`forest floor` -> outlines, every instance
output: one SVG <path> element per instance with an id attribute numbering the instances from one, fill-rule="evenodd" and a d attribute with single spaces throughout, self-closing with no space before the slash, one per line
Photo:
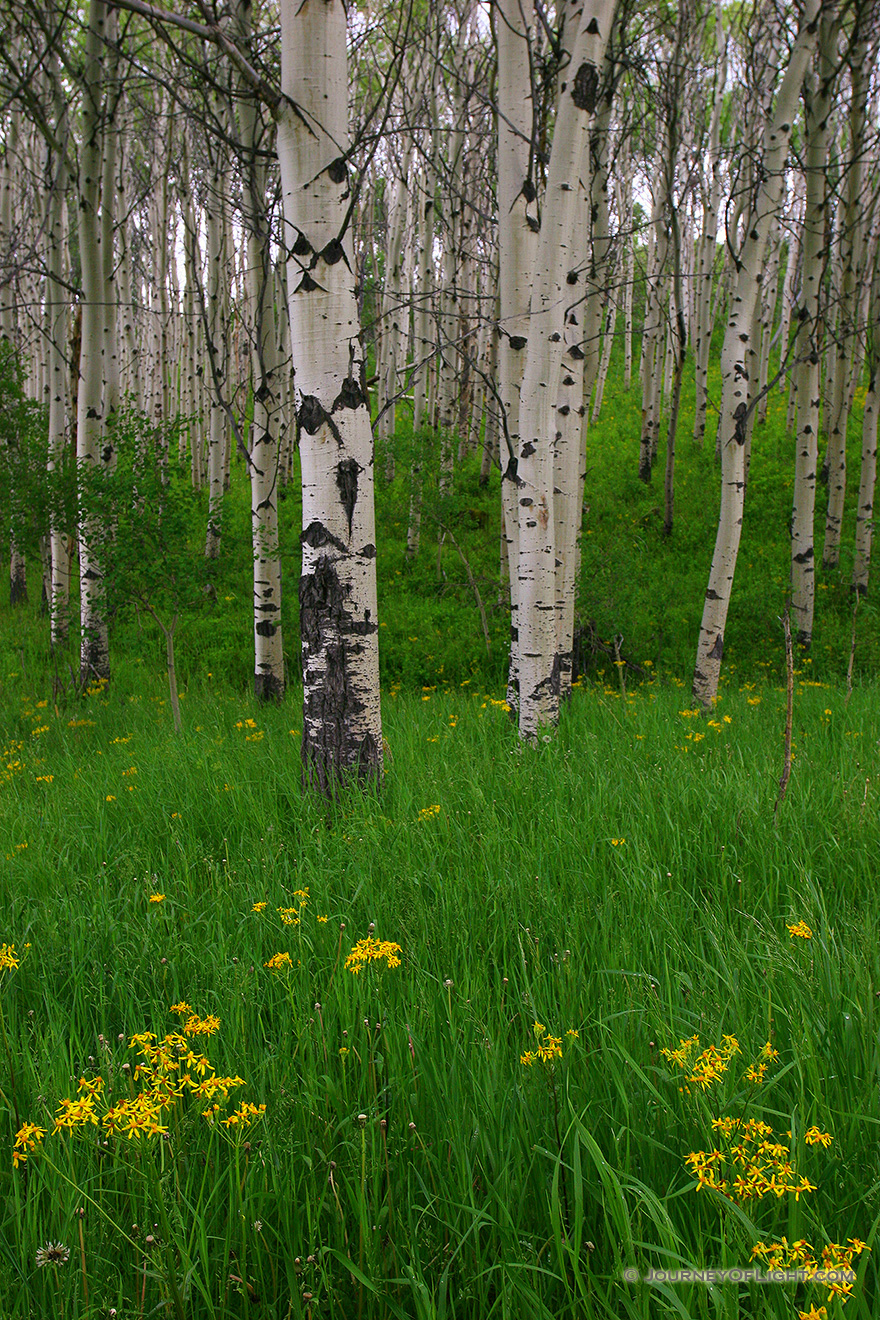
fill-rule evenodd
<path id="1" fill-rule="evenodd" d="M 424 520 L 420 559 L 405 563 L 405 437 L 394 484 L 379 493 L 386 781 L 332 807 L 300 791 L 301 695 L 293 685 L 282 706 L 258 706 L 251 697 L 247 509 L 236 468 L 215 600 L 181 624 L 178 668 L 184 731 L 174 734 L 158 636 L 142 615 L 115 621 L 112 685 L 75 692 L 75 650 L 53 657 L 37 606 L 0 612 L 0 1145 L 0 1318 L 63 1316 L 473 1318 L 797 1317 L 839 1314 L 840 1300 L 816 1282 L 671 1281 L 648 1271 L 836 1266 L 855 1272 L 846 1317 L 876 1315 L 880 1168 L 877 1139 L 880 964 L 877 653 L 870 597 L 859 609 L 852 693 L 844 683 L 852 635 L 846 572 L 825 579 L 814 650 L 796 661 L 792 779 L 777 809 L 786 705 L 779 620 L 785 601 L 785 440 L 773 418 L 757 437 L 722 695 L 710 716 L 692 709 L 688 675 L 714 530 L 715 464 L 682 442 L 679 524 L 664 541 L 655 491 L 636 482 L 631 402 L 606 404 L 588 484 L 582 615 L 596 641 L 554 739 L 523 750 L 505 709 L 497 531 L 497 474 L 487 493 L 466 466 L 453 501 Z M 489 651 L 462 558 L 447 538 L 437 575 L 437 521 L 451 529 L 477 581 L 489 622 Z M 295 546 L 296 500 L 284 501 L 285 545 Z M 287 649 L 295 657 L 294 589 L 288 588 Z M 618 633 L 629 665 L 616 668 L 606 647 Z"/>

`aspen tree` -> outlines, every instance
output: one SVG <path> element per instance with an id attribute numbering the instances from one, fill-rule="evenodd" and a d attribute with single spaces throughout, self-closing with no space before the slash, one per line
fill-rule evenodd
<path id="1" fill-rule="evenodd" d="M 555 724 L 558 718 L 559 670 L 556 617 L 556 559 L 553 468 L 554 408 L 558 392 L 564 349 L 565 310 L 570 297 L 568 280 L 584 177 L 589 178 L 589 119 L 596 108 L 605 51 L 615 13 L 615 0 L 583 0 L 568 9 L 572 37 L 567 64 L 562 70 L 555 127 L 530 296 L 530 336 L 521 388 L 516 480 L 519 509 L 518 602 L 519 672 L 519 728 L 522 739 L 534 743 L 542 727 Z"/>
<path id="2" fill-rule="evenodd" d="M 796 346 L 798 379 L 797 394 L 797 428 L 791 537 L 791 613 L 793 627 L 798 645 L 808 649 L 812 639 L 815 584 L 814 523 L 820 415 L 820 377 L 823 324 L 822 288 L 826 265 L 828 129 L 834 78 L 836 26 L 826 11 L 821 22 L 815 72 L 804 82 L 806 156 L 805 161 L 806 190 L 803 232 L 803 271 L 799 316 L 801 325 Z"/>
<path id="3" fill-rule="evenodd" d="M 851 587 L 861 595 L 867 594 L 873 535 L 873 519 L 877 466 L 878 418 L 880 412 L 880 247 L 878 245 L 876 262 L 870 284 L 870 305 L 867 330 L 867 347 L 866 356 L 868 383 L 864 406 L 861 453 L 860 480 L 856 517 L 855 552 Z"/>
<path id="4" fill-rule="evenodd" d="M 539 226 L 536 209 L 537 189 L 534 174 L 534 110 L 532 102 L 529 47 L 530 33 L 523 0 L 494 0 L 493 19 L 498 65 L 497 119 L 499 284 L 498 373 L 500 406 L 503 528 L 508 563 L 515 566 L 518 561 L 519 529 L 517 494 L 517 471 L 520 434 L 520 390 L 528 343 L 530 280 L 534 266 Z M 518 579 L 515 570 L 509 573 L 511 624 L 507 700 L 512 709 L 517 707 L 519 679 Z"/>
<path id="5" fill-rule="evenodd" d="M 46 310 L 49 396 L 47 469 L 51 475 L 62 468 L 67 444 L 67 389 L 65 355 L 70 300 L 65 287 L 68 282 L 66 219 L 66 197 L 69 181 L 68 162 L 64 151 L 47 145 L 47 184 L 49 191 L 46 206 Z M 51 563 L 50 630 L 53 645 L 62 645 L 67 642 L 69 626 L 70 551 L 68 530 L 64 525 L 57 504 L 54 500 L 50 510 L 50 559 Z M 65 141 L 68 129 L 68 109 L 59 81 L 57 54 L 50 54 L 55 136 L 59 145 Z"/>
<path id="6" fill-rule="evenodd" d="M 228 259 L 226 214 L 229 170 L 221 160 L 219 144 L 213 144 L 211 188 L 206 202 L 205 217 L 207 274 L 204 286 L 203 323 L 207 352 L 208 391 L 210 402 L 207 454 L 207 477 L 209 489 L 209 505 L 205 553 L 209 559 L 218 557 L 220 546 L 228 422 L 223 400 L 229 363 Z"/>
<path id="7" fill-rule="evenodd" d="M 863 190 L 870 70 L 876 63 L 877 47 L 878 6 L 864 2 L 856 7 L 854 31 L 849 56 L 851 92 L 848 120 L 849 138 L 846 165 L 846 184 L 841 209 L 838 248 L 840 271 L 839 315 L 834 352 L 832 388 L 825 387 L 829 410 L 827 458 L 828 499 L 823 550 L 823 567 L 832 568 L 838 565 L 846 488 L 846 444 L 850 399 L 848 389 L 853 351 L 857 297 L 857 273 L 861 251 L 866 238 L 864 221 L 865 211 Z"/>
<path id="8" fill-rule="evenodd" d="M 331 795 L 347 778 L 378 780 L 383 768 L 379 693 L 375 539 L 373 500 L 373 443 L 366 395 L 349 220 L 351 198 L 348 159 L 346 14 L 341 0 L 282 0 L 282 100 L 278 109 L 278 152 L 281 171 L 291 339 L 300 430 L 303 498 L 302 569 L 300 599 L 304 694 L 302 751 L 305 782 Z"/>
<path id="9" fill-rule="evenodd" d="M 113 461 L 113 446 L 104 433 L 102 349 L 107 294 L 101 246 L 99 191 L 102 172 L 104 97 L 102 63 L 105 52 L 107 17 L 106 0 L 89 0 L 89 16 L 86 37 L 81 120 L 82 134 L 78 188 L 78 234 L 83 296 L 81 305 L 82 324 L 77 403 L 77 462 L 80 467 L 101 464 L 107 469 Z M 100 560 L 101 530 L 93 514 L 81 519 L 79 544 L 81 648 L 80 677 L 83 683 L 95 678 L 109 680 L 110 668 L 105 597 Z"/>
<path id="10" fill-rule="evenodd" d="M 708 402 L 708 367 L 713 326 L 712 299 L 717 251 L 717 241 L 721 193 L 721 120 L 727 76 L 727 38 L 724 27 L 722 5 L 718 0 L 715 13 L 716 64 L 712 88 L 712 106 L 708 136 L 709 180 L 702 183 L 702 222 L 698 248 L 695 300 L 695 323 L 693 335 L 696 391 L 694 437 L 697 444 L 702 444 L 705 433 Z"/>
<path id="11" fill-rule="evenodd" d="M 19 111 L 12 109 L 0 173 L 0 237 L 4 246 L 12 253 L 16 242 L 14 207 L 15 178 L 18 167 Z M 8 354 L 9 364 L 20 356 L 16 334 L 15 291 L 11 281 L 0 293 L 2 304 L 0 308 L 0 341 Z M 26 560 L 12 530 L 9 544 L 10 558 L 9 597 L 12 606 L 27 603 Z M 3 448 L 18 443 L 14 438 L 3 443 Z"/>
<path id="12" fill-rule="evenodd" d="M 254 690 L 257 698 L 279 700 L 285 692 L 281 621 L 281 570 L 278 541 L 278 495 L 280 452 L 278 429 L 280 417 L 279 396 L 280 384 L 273 313 L 275 285 L 270 252 L 268 217 L 266 213 L 267 173 L 258 109 L 254 96 L 243 85 L 237 98 L 238 119 L 244 153 L 244 219 L 246 230 L 246 290 L 249 321 L 253 391 L 253 421 L 250 434 L 249 473 L 250 478 L 253 558 L 253 615 L 255 662 Z M 251 0 L 239 0 L 237 19 L 242 49 L 248 50 L 251 24 Z"/>
<path id="13" fill-rule="evenodd" d="M 722 467 L 719 522 L 700 630 L 692 691 L 697 702 L 708 707 L 716 697 L 723 653 L 724 633 L 741 533 L 745 487 L 745 447 L 750 398 L 749 368 L 752 324 L 761 289 L 761 273 L 770 227 L 779 209 L 792 125 L 808 63 L 816 46 L 820 0 L 807 0 L 787 65 L 772 108 L 764 124 L 758 186 L 748 207 L 744 240 L 736 256 L 736 273 L 721 356 L 722 392 L 718 430 Z"/>

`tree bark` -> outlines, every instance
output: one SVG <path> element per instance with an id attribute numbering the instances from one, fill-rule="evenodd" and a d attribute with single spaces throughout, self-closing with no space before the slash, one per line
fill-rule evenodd
<path id="1" fill-rule="evenodd" d="M 722 391 L 718 435 L 722 465 L 722 488 L 718 530 L 702 617 L 693 682 L 693 696 L 701 704 L 709 707 L 717 695 L 724 645 L 724 634 L 741 533 L 745 484 L 745 446 L 749 405 L 749 361 L 752 325 L 761 287 L 761 271 L 770 227 L 779 209 L 791 129 L 807 65 L 816 45 L 820 0 L 808 0 L 772 112 L 765 123 L 758 186 L 746 223 L 745 238 L 737 259 L 737 273 L 721 357 Z"/>
<path id="2" fill-rule="evenodd" d="M 373 446 L 355 289 L 349 214 L 346 18 L 342 0 L 282 0 L 282 101 L 278 123 L 278 152 L 281 169 L 291 337 L 301 441 L 303 520 L 300 607 L 304 693 L 303 782 L 331 796 L 350 778 L 376 782 L 382 774 L 383 749 L 380 716 L 373 481 Z"/>

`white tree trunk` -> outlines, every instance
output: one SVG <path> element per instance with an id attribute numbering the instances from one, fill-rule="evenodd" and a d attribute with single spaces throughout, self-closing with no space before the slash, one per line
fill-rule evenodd
<path id="1" fill-rule="evenodd" d="M 519 0 L 497 0 L 493 13 L 498 63 L 498 186 L 499 284 L 498 371 L 501 435 L 499 446 L 502 476 L 503 533 L 508 564 L 515 566 L 518 561 L 519 527 L 517 505 L 520 391 L 529 333 L 529 293 L 537 245 L 536 184 L 530 167 L 533 130 L 529 45 L 530 35 Z M 514 569 L 509 574 L 511 622 L 507 699 L 512 709 L 518 708 L 519 671 L 518 576 Z"/>
<path id="2" fill-rule="evenodd" d="M 51 181 L 46 214 L 46 307 L 49 397 L 48 414 L 48 448 L 47 467 L 50 474 L 56 472 L 63 464 L 67 442 L 68 391 L 66 361 L 70 298 L 65 287 L 68 275 L 65 195 L 68 184 L 67 160 L 63 153 L 50 151 L 48 161 Z M 50 520 L 50 560 L 51 564 L 50 627 L 53 645 L 63 645 L 67 642 L 69 627 L 70 554 L 68 531 L 54 508 Z M 57 139 L 64 142 L 67 129 L 67 106 L 59 91 L 55 98 L 55 126 Z"/>
<path id="3" fill-rule="evenodd" d="M 745 472 L 745 444 L 749 403 L 749 364 L 751 328 L 761 288 L 761 272 L 769 230 L 779 208 L 791 130 L 807 65 L 816 44 L 820 0 L 808 0 L 772 112 L 765 123 L 759 185 L 747 220 L 745 239 L 738 256 L 738 267 L 721 357 L 722 393 L 718 431 L 722 465 L 722 490 L 718 530 L 702 617 L 693 682 L 694 698 L 707 707 L 717 695 L 723 651 L 723 640 L 740 539 L 744 502 Z"/>
<path id="4" fill-rule="evenodd" d="M 203 317 L 207 351 L 204 370 L 210 403 L 207 454 L 207 477 L 209 489 L 209 503 L 205 555 L 211 560 L 219 555 L 222 520 L 228 422 L 223 400 L 231 357 L 228 339 L 228 285 L 225 211 L 227 207 L 228 187 L 228 173 L 218 162 L 213 172 L 211 203 L 205 217 L 207 274 L 205 282 L 205 303 Z"/>
<path id="5" fill-rule="evenodd" d="M 868 373 L 869 377 L 863 420 L 860 481 L 856 518 L 855 553 L 851 587 L 861 595 L 866 595 L 868 588 L 873 531 L 873 512 L 877 467 L 878 415 L 880 411 L 880 326 L 880 263 L 874 272 L 869 323 Z"/>
<path id="6" fill-rule="evenodd" d="M 864 220 L 866 207 L 863 194 L 864 162 L 870 70 L 876 63 L 876 33 L 877 11 L 875 6 L 866 6 L 866 14 L 872 11 L 873 25 L 867 17 L 859 14 L 859 30 L 850 59 L 851 92 L 846 190 L 839 244 L 841 272 L 839 317 L 829 423 L 828 464 L 828 500 L 823 551 L 823 567 L 832 568 L 838 565 L 846 488 L 846 442 L 850 401 L 848 391 L 855 335 L 855 316 L 858 298 L 856 280 L 860 251 L 867 236 Z"/>
<path id="7" fill-rule="evenodd" d="M 570 63 L 563 69 L 530 301 L 530 336 L 521 390 L 517 484 L 519 508 L 518 609 L 519 653 L 519 732 L 524 741 L 535 742 L 541 729 L 558 721 L 559 685 L 556 610 L 556 557 L 553 471 L 554 415 L 564 352 L 565 309 L 570 299 L 570 274 L 580 207 L 585 203 L 584 181 L 589 181 L 589 120 L 597 105 L 605 50 L 615 12 L 615 0 L 584 0 L 568 10 L 573 36 Z"/>
<path id="8" fill-rule="evenodd" d="M 102 62 L 104 58 L 107 9 L 105 0 L 90 0 L 85 56 L 78 208 L 78 231 L 83 290 L 80 371 L 77 401 L 77 465 L 111 464 L 113 457 L 112 446 L 105 441 L 102 410 L 103 398 L 102 342 L 105 322 L 106 291 L 98 202 L 102 165 L 102 131 L 103 111 Z M 94 516 L 81 518 L 79 539 L 81 644 L 80 677 L 83 684 L 95 678 L 109 680 L 110 668 L 104 585 L 100 562 L 100 542 L 105 531 Z"/>
<path id="9" fill-rule="evenodd" d="M 254 692 L 259 700 L 280 700 L 285 692 L 281 620 L 281 568 L 278 540 L 278 522 L 280 387 L 273 308 L 275 281 L 271 260 L 268 216 L 266 212 L 267 172 L 264 153 L 270 145 L 261 133 L 257 107 L 247 88 L 241 87 L 237 103 L 239 126 L 244 149 L 243 214 L 247 237 L 245 273 L 253 391 L 253 422 L 250 433 L 249 471 L 251 491 L 253 566 L 253 615 L 255 662 Z M 250 2 L 245 0 L 238 10 L 239 28 L 244 49 L 248 50 L 250 34 Z"/>
<path id="10" fill-rule="evenodd" d="M 382 773 L 383 751 L 380 714 L 373 478 L 373 446 L 355 289 L 351 237 L 347 222 L 350 188 L 346 158 L 348 90 L 345 11 L 341 0 L 282 0 L 282 89 L 285 99 L 279 112 L 278 134 L 288 271 L 288 299 L 301 440 L 303 519 L 300 601 L 304 694 L 303 761 L 305 782 L 331 794 L 347 778 L 378 779 Z"/>
<path id="11" fill-rule="evenodd" d="M 820 66 L 804 83 L 806 156 L 805 165 L 806 189 L 802 245 L 803 269 L 800 305 L 801 325 L 796 346 L 798 362 L 797 430 L 791 534 L 791 618 L 796 638 L 801 647 L 808 648 L 812 639 L 815 587 L 814 522 L 820 416 L 820 377 L 823 324 L 822 286 L 826 262 L 828 119 L 831 105 L 833 54 L 829 49 L 829 24 L 822 22 L 818 58 Z"/>

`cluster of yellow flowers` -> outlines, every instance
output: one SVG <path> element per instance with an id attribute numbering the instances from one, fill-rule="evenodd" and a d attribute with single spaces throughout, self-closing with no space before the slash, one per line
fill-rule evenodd
<path id="1" fill-rule="evenodd" d="M 309 900 L 309 888 L 295 890 L 293 896 L 298 901 L 295 906 L 285 907 L 278 906 L 276 910 L 280 917 L 282 924 L 286 926 L 296 926 L 300 924 L 301 914 Z M 251 912 L 262 913 L 269 905 L 264 901 L 257 901 L 252 904 Z M 326 918 L 319 918 L 319 920 L 326 920 Z"/>
<path id="2" fill-rule="evenodd" d="M 686 1081 L 698 1085 L 705 1091 L 723 1076 L 735 1055 L 742 1052 L 735 1035 L 724 1035 L 720 1046 L 710 1045 L 696 1056 L 700 1041 L 696 1034 L 686 1040 L 680 1040 L 678 1049 L 663 1048 L 660 1052 L 662 1056 L 683 1070 L 690 1070 Z M 761 1057 L 776 1057 L 768 1042 Z"/>
<path id="3" fill-rule="evenodd" d="M 0 971 L 11 970 L 16 970 L 19 966 L 19 961 L 16 956 L 14 945 L 3 943 L 0 947 Z"/>
<path id="4" fill-rule="evenodd" d="M 562 1058 L 562 1039 L 549 1034 L 544 1024 L 536 1021 L 533 1025 L 533 1029 L 538 1047 L 534 1050 L 526 1050 L 520 1057 L 521 1064 L 528 1067 L 539 1061 L 545 1064 L 552 1064 L 556 1058 Z M 569 1028 L 566 1032 L 566 1036 L 572 1040 L 578 1038 L 579 1034 L 574 1028 Z"/>
<path id="5" fill-rule="evenodd" d="M 264 965 L 267 968 L 274 971 L 280 971 L 285 969 L 292 968 L 292 961 L 289 952 L 278 952 L 269 959 Z"/>
<path id="6" fill-rule="evenodd" d="M 794 924 L 787 924 L 787 928 L 792 938 L 797 938 L 808 939 L 812 938 L 812 931 L 805 921 L 801 920 Z"/>
<path id="7" fill-rule="evenodd" d="M 401 946 L 396 943 L 376 940 L 371 935 L 358 942 L 352 949 L 345 962 L 346 969 L 357 975 L 365 964 L 376 962 L 384 960 L 389 968 L 398 967 L 400 963 Z"/>
<path id="8" fill-rule="evenodd" d="M 438 803 L 419 810 L 418 817 L 418 822 L 423 822 L 431 819 L 439 814 L 442 808 Z"/>
<path id="9" fill-rule="evenodd" d="M 134 1067 L 133 1080 L 141 1087 L 133 1094 L 107 1104 L 104 1077 L 80 1078 L 76 1098 L 65 1097 L 59 1102 L 53 1125 L 53 1133 L 71 1133 L 90 1125 L 101 1128 L 109 1136 L 126 1136 L 129 1140 L 155 1137 L 167 1133 L 166 1114 L 187 1092 L 197 1100 L 215 1102 L 201 1113 L 212 1123 L 219 1109 L 218 1098 L 228 1099 L 230 1091 L 246 1083 L 239 1076 L 218 1076 L 206 1055 L 193 1052 L 189 1037 L 214 1035 L 221 1025 L 213 1014 L 203 1019 L 182 1001 L 169 1010 L 186 1018 L 180 1032 L 172 1032 L 160 1039 L 152 1032 L 137 1033 L 130 1038 L 129 1049 L 136 1049 L 142 1060 Z M 12 1154 L 14 1167 L 22 1165 L 39 1149 L 47 1129 L 25 1122 L 16 1134 Z M 265 1107 L 244 1103 L 222 1122 L 229 1127 L 251 1122 L 265 1111 Z"/>
<path id="10" fill-rule="evenodd" d="M 210 1036 L 217 1033 L 220 1027 L 220 1019 L 214 1015 L 210 1015 L 202 1020 L 184 1000 L 170 1007 L 169 1011 L 187 1019 L 182 1025 L 183 1034 L 190 1037 L 203 1035 Z"/>
<path id="11" fill-rule="evenodd" d="M 298 925 L 300 921 L 300 914 L 307 904 L 309 897 L 309 890 L 307 888 L 295 891 L 293 897 L 299 900 L 298 905 L 287 908 L 279 907 L 276 909 L 279 914 L 284 925 Z"/>
<path id="12" fill-rule="evenodd" d="M 848 1238 L 846 1244 L 829 1243 L 822 1248 L 820 1264 L 814 1249 L 807 1240 L 801 1239 L 789 1244 L 784 1236 L 777 1242 L 769 1244 L 759 1243 L 752 1249 L 751 1258 L 762 1260 L 768 1270 L 783 1269 L 802 1269 L 807 1280 L 820 1284 L 828 1290 L 828 1301 L 837 1295 L 844 1304 L 852 1294 L 855 1275 L 852 1267 L 854 1257 L 871 1248 L 857 1238 Z M 826 1313 L 826 1307 L 798 1313 L 800 1320 L 815 1320 Z"/>
<path id="13" fill-rule="evenodd" d="M 790 1193 L 797 1202 L 802 1194 L 815 1191 L 817 1187 L 795 1171 L 789 1157 L 790 1147 L 774 1139 L 773 1129 L 761 1120 L 724 1117 L 712 1120 L 713 1130 L 723 1137 L 727 1149 L 691 1152 L 684 1158 L 697 1180 L 698 1190 L 706 1188 L 716 1190 L 729 1199 L 739 1203 L 773 1194 L 778 1199 Z M 810 1144 L 830 1144 L 831 1136 L 815 1129 L 816 1137 Z"/>

